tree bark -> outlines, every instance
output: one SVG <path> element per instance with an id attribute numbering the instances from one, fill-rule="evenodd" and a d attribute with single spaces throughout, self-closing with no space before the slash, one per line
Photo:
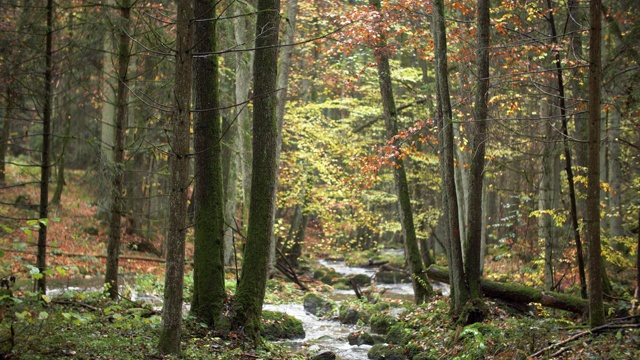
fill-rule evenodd
<path id="1" fill-rule="evenodd" d="M 251 193 L 249 211 L 249 220 L 241 281 L 236 292 L 235 315 L 231 322 L 232 331 L 243 328 L 248 337 L 256 342 L 260 341 L 261 316 L 268 272 L 273 226 L 273 212 L 275 208 L 275 188 L 277 172 L 276 154 L 278 129 L 276 115 L 278 46 L 280 18 L 280 0 L 258 0 L 256 31 L 256 45 L 254 68 L 253 154 L 252 163 Z"/>
<path id="2" fill-rule="evenodd" d="M 14 102 L 15 100 L 15 95 L 13 89 L 12 84 L 9 84 L 6 89 L 6 103 L 5 114 L 3 122 L 0 143 L 0 185 L 6 184 L 6 167 L 7 153 L 10 134 L 11 125 L 14 114 L 13 113 L 15 106 Z"/>
<path id="3" fill-rule="evenodd" d="M 221 313 L 225 298 L 224 269 L 224 201 L 222 171 L 221 142 L 222 133 L 219 106 L 218 79 L 218 63 L 217 54 L 205 57 L 197 55 L 193 62 L 195 97 L 194 141 L 195 155 L 195 225 L 194 252 L 194 284 L 191 311 L 198 320 L 211 326 L 215 325 Z M 216 8 L 217 0 L 195 0 L 195 41 L 194 52 L 199 53 L 211 53 L 216 51 Z"/>
<path id="4" fill-rule="evenodd" d="M 439 120 L 441 125 L 439 129 L 441 133 L 440 146 L 440 160 L 442 169 L 443 187 L 443 212 L 447 218 L 448 246 L 449 250 L 447 254 L 451 281 L 452 312 L 455 318 L 460 315 L 462 308 L 469 298 L 469 291 L 465 281 L 459 222 L 456 190 L 454 174 L 454 154 L 452 112 L 449 92 L 448 77 L 446 34 L 444 15 L 444 0 L 434 0 L 434 27 L 436 74 L 440 106 L 440 112 L 442 120 Z"/>
<path id="5" fill-rule="evenodd" d="M 589 94 L 588 112 L 589 116 L 589 142 L 587 184 L 587 208 L 586 227 L 589 256 L 589 318 L 591 327 L 597 327 L 604 323 L 602 264 L 601 253 L 599 196 L 600 188 L 599 174 L 600 170 L 600 147 L 601 95 L 600 91 L 602 71 L 601 64 L 601 43 L 602 39 L 601 18 L 601 0 L 591 0 L 590 9 Z"/>
<path id="6" fill-rule="evenodd" d="M 40 169 L 41 170 L 40 187 L 39 221 L 37 265 L 41 276 L 37 281 L 37 289 L 41 294 L 46 294 L 46 275 L 44 272 L 46 268 L 47 234 L 48 206 L 48 188 L 50 176 L 51 129 L 53 85 L 53 33 L 54 9 L 53 0 L 48 0 L 46 8 L 47 15 L 45 55 L 44 87 L 42 149 Z"/>
<path id="7" fill-rule="evenodd" d="M 485 158 L 488 122 L 489 76 L 490 16 L 490 7 L 489 0 L 477 0 L 477 24 L 478 32 L 476 54 L 477 80 L 473 121 L 471 125 L 472 133 L 470 140 L 472 148 L 470 175 L 469 202 L 467 207 L 468 211 L 468 226 L 465 256 L 465 273 L 471 299 L 480 299 L 479 284 L 481 275 L 482 241 L 482 220 L 484 215 L 482 211 L 482 200 L 485 165 Z"/>
<path id="8" fill-rule="evenodd" d="M 108 291 L 110 298 L 116 299 L 118 295 L 118 276 L 119 250 L 121 239 L 121 222 L 124 206 L 123 202 L 124 178 L 124 156 L 128 108 L 128 72 L 131 41 L 129 35 L 129 28 L 131 4 L 129 0 L 121 0 L 120 9 L 121 20 L 119 34 L 117 69 L 118 83 L 117 87 L 114 150 L 114 157 L 111 188 L 112 192 L 109 227 L 109 234 L 105 278 L 105 282 L 109 287 Z"/>
<path id="9" fill-rule="evenodd" d="M 293 46 L 283 46 L 280 51 L 280 57 L 277 81 L 277 98 L 276 113 L 278 132 L 276 152 L 276 163 L 279 164 L 282 144 L 282 132 L 287 99 L 289 76 L 291 69 Z M 298 9 L 298 0 L 287 0 L 287 22 L 284 34 L 283 44 L 293 44 L 295 39 L 296 20 Z M 276 244 L 275 233 L 272 236 L 271 244 L 270 273 L 272 272 L 276 257 L 275 248 Z M 279 186 L 276 182 L 276 194 Z M 275 211 L 273 211 L 274 217 L 273 221 L 275 222 Z M 276 177 L 279 178 L 279 170 Z"/>
<path id="10" fill-rule="evenodd" d="M 423 265 L 415 228 L 408 184 L 404 163 L 399 154 L 401 150 L 397 149 L 398 155 L 394 156 L 393 163 L 394 180 L 398 202 L 398 208 L 403 234 L 406 256 L 411 274 L 415 303 L 422 304 L 434 293 L 427 277 L 423 273 Z M 378 35 L 379 42 L 374 46 L 374 54 L 377 66 L 380 91 L 386 126 L 386 137 L 390 141 L 398 134 L 397 113 L 391 78 L 391 71 L 389 63 L 389 49 L 384 35 L 381 31 Z M 368 2 L 380 12 L 381 6 L 381 0 L 371 0 Z"/>
<path id="11" fill-rule="evenodd" d="M 587 312 L 588 308 L 588 302 L 587 300 L 565 294 L 544 291 L 518 284 L 509 284 L 480 278 L 480 290 L 485 296 L 511 302 L 526 304 L 532 302 L 539 303 L 546 307 L 564 310 L 579 314 L 583 314 Z M 433 265 L 427 269 L 427 273 L 431 280 L 449 283 L 448 269 Z"/>
<path id="12" fill-rule="evenodd" d="M 100 156 L 99 163 L 101 187 L 100 191 L 96 216 L 98 219 L 106 221 L 109 217 L 109 212 L 112 206 L 111 202 L 113 198 L 111 190 L 111 186 L 114 156 L 115 123 L 116 111 L 116 86 L 113 79 L 117 76 L 113 61 L 114 45 L 114 32 L 110 28 L 105 30 L 103 49 L 102 90 L 101 88 L 102 96 L 100 147 Z M 110 12 L 109 8 L 114 7 L 115 0 L 103 0 L 103 16 L 108 17 Z"/>
<path id="13" fill-rule="evenodd" d="M 167 255 L 165 279 L 164 302 L 161 331 L 158 348 L 159 352 L 179 355 L 180 349 L 183 296 L 186 225 L 187 205 L 189 181 L 189 160 L 190 106 L 192 79 L 192 54 L 193 44 L 192 33 L 193 9 L 189 0 L 178 0 L 177 5 L 175 81 L 174 87 L 175 107 L 170 119 L 169 127 L 172 132 L 169 165 L 171 176 L 169 199 L 169 224 L 167 244 Z"/>

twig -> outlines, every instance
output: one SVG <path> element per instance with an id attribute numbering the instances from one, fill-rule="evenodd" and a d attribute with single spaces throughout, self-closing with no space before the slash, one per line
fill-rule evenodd
<path id="1" fill-rule="evenodd" d="M 61 300 L 52 300 L 52 303 L 63 305 L 71 305 L 83 307 L 93 311 L 99 311 L 99 309 L 95 307 L 80 302 L 76 302 Z"/>

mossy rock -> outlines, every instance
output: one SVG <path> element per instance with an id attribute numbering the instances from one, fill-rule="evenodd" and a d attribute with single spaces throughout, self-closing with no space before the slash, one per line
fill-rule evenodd
<path id="1" fill-rule="evenodd" d="M 262 321 L 261 335 L 266 339 L 272 341 L 286 339 L 305 338 L 305 332 L 301 321 L 291 316 L 281 312 L 279 312 L 264 310 L 262 313 L 263 323 Z"/>
<path id="2" fill-rule="evenodd" d="M 390 345 L 384 344 L 376 344 L 372 346 L 367 355 L 369 359 L 378 360 L 405 360 L 405 356 L 403 347 L 399 346 Z"/>
<path id="3" fill-rule="evenodd" d="M 313 278 L 317 280 L 320 279 L 322 279 L 326 274 L 325 270 L 319 269 L 313 273 Z"/>
<path id="4" fill-rule="evenodd" d="M 375 342 L 373 337 L 370 333 L 362 331 L 357 331 L 359 332 L 354 332 L 349 334 L 348 337 L 348 341 L 350 345 L 355 345 L 359 346 L 364 344 L 367 345 L 374 345 Z"/>
<path id="5" fill-rule="evenodd" d="M 355 282 L 358 286 L 363 287 L 368 286 L 371 284 L 372 280 L 370 276 L 365 274 L 356 274 L 350 278 L 350 282 L 351 281 Z"/>
<path id="6" fill-rule="evenodd" d="M 391 326 L 388 331 L 385 341 L 391 344 L 403 346 L 407 344 L 412 338 L 411 332 L 408 328 L 407 330 L 402 323 L 398 323 L 398 324 Z"/>
<path id="7" fill-rule="evenodd" d="M 314 315 L 319 317 L 323 317 L 329 314 L 333 313 L 334 307 L 335 309 L 335 304 L 332 300 L 326 299 L 315 293 L 307 293 L 303 299 L 303 306 L 306 311 Z"/>
<path id="8" fill-rule="evenodd" d="M 343 303 L 339 310 L 339 319 L 342 324 L 357 324 L 359 320 L 366 324 L 369 319 L 369 315 L 363 310 L 356 308 L 352 306 L 346 305 Z"/>
<path id="9" fill-rule="evenodd" d="M 370 324 L 372 332 L 380 334 L 387 334 L 389 328 L 397 323 L 397 320 L 387 315 L 373 315 L 370 320 Z"/>
<path id="10" fill-rule="evenodd" d="M 404 347 L 406 356 L 410 359 L 415 359 L 415 358 L 418 354 L 422 353 L 426 350 L 425 349 L 419 345 L 413 342 L 411 342 Z"/>
<path id="11" fill-rule="evenodd" d="M 328 285 L 333 285 L 341 281 L 343 281 L 343 276 L 338 273 L 334 271 L 326 273 L 324 276 L 323 275 L 320 279 L 322 282 Z"/>
<path id="12" fill-rule="evenodd" d="M 423 351 L 413 356 L 412 360 L 437 360 L 440 358 L 439 357 L 432 354 L 428 351 Z"/>
<path id="13" fill-rule="evenodd" d="M 411 281 L 410 275 L 402 272 L 394 271 L 381 271 L 376 273 L 376 280 L 378 283 L 387 284 L 410 283 Z"/>

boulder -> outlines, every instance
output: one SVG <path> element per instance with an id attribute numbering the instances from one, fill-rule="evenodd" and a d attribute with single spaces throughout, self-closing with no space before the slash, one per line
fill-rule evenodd
<path id="1" fill-rule="evenodd" d="M 303 306 L 306 311 L 314 315 L 319 317 L 323 317 L 334 312 L 335 303 L 332 300 L 326 299 L 315 293 L 307 293 L 303 299 Z"/>
<path id="2" fill-rule="evenodd" d="M 305 338 L 305 332 L 301 321 L 291 316 L 281 312 L 263 310 L 262 315 L 263 320 L 262 323 L 261 333 L 264 338 L 271 341 L 288 339 Z"/>
<path id="3" fill-rule="evenodd" d="M 369 359 L 378 360 L 405 360 L 404 349 L 400 346 L 396 346 L 385 344 L 377 344 L 372 346 L 367 355 Z"/>
<path id="4" fill-rule="evenodd" d="M 325 351 L 316 355 L 311 358 L 313 360 L 335 360 L 336 358 L 336 354 L 330 351 Z"/>

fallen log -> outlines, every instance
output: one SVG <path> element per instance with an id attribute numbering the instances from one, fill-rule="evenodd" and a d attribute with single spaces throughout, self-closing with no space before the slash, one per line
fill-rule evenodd
<path id="1" fill-rule="evenodd" d="M 574 296 L 553 292 L 547 292 L 534 288 L 518 284 L 497 282 L 485 279 L 481 279 L 480 287 L 485 296 L 502 300 L 509 302 L 525 303 L 540 303 L 542 306 L 568 311 L 579 314 L 585 314 L 588 309 L 588 301 Z M 449 284 L 449 275 L 448 268 L 432 265 L 426 271 L 428 277 L 434 280 Z"/>

